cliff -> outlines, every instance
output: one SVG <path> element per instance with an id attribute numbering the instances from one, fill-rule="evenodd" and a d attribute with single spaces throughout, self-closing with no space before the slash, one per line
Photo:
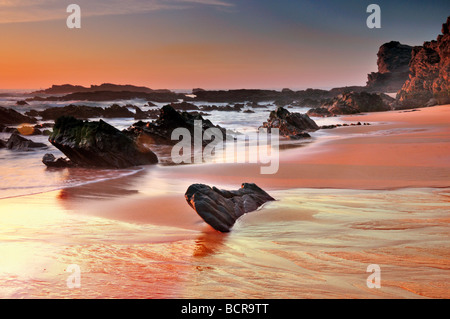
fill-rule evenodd
<path id="1" fill-rule="evenodd" d="M 449 82 L 450 74 L 450 34 L 449 30 L 450 22 L 450 17 L 448 17 L 446 22 L 442 27 L 442 34 L 437 37 L 437 40 L 426 42 L 421 46 L 414 47 L 411 60 L 409 64 L 409 77 L 400 90 L 397 95 L 397 103 L 399 107 L 414 107 L 439 104 L 446 104 L 450 103 L 450 99 L 449 90 L 450 86 Z"/>
<path id="2" fill-rule="evenodd" d="M 373 72 L 368 75 L 368 79 L 366 87 L 368 91 L 386 93 L 397 92 L 402 86 L 408 78 L 409 72 L 409 63 L 411 59 L 413 47 L 402 44 L 396 41 L 392 41 L 384 44 L 379 48 L 377 55 L 378 59 L 377 60 L 378 72 Z"/>

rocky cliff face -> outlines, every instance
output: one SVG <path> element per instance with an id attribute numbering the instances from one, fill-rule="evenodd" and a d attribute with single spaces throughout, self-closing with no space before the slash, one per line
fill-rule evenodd
<path id="1" fill-rule="evenodd" d="M 397 92 L 408 78 L 409 70 L 409 63 L 411 59 L 413 47 L 402 44 L 396 41 L 393 41 L 383 44 L 379 49 L 377 54 L 378 58 L 377 62 L 378 68 L 378 72 L 373 72 L 368 75 L 367 88 L 369 91 L 382 92 L 382 93 Z"/>
<path id="2" fill-rule="evenodd" d="M 409 64 L 410 69 L 409 78 L 398 93 L 397 96 L 399 107 L 414 107 L 439 104 L 445 104 L 450 103 L 450 96 L 449 92 L 450 86 L 450 34 L 449 30 L 450 22 L 450 17 L 448 17 L 442 28 L 442 34 L 438 36 L 437 41 L 426 42 L 421 46 L 414 47 L 411 60 Z"/>
<path id="3" fill-rule="evenodd" d="M 332 99 L 325 103 L 319 108 L 309 110 L 307 114 L 314 116 L 327 116 L 351 114 L 355 114 L 363 112 L 374 112 L 387 111 L 391 110 L 390 104 L 395 100 L 386 95 L 374 93 L 360 92 L 349 92 L 340 95 Z"/>

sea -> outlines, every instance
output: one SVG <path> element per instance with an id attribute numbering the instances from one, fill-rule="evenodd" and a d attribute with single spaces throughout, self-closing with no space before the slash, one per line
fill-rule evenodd
<path id="1" fill-rule="evenodd" d="M 65 156 L 48 141 L 48 136 L 40 135 L 33 135 L 25 137 L 35 142 L 45 143 L 48 147 L 24 151 L 12 151 L 5 149 L 0 149 L 0 198 L 33 194 L 100 181 L 126 176 L 146 168 L 142 167 L 127 169 L 89 169 L 88 175 L 85 169 L 71 169 L 68 175 L 67 170 L 49 169 L 42 163 L 43 156 L 47 153 L 53 153 L 56 158 Z M 226 129 L 238 140 L 242 140 L 246 138 L 257 139 L 258 129 L 269 118 L 269 112 L 277 108 L 271 100 L 260 104 L 269 105 L 265 108 L 255 108 L 252 113 L 219 111 L 215 110 L 202 117 Z M 0 96 L 0 106 L 13 109 L 23 114 L 32 109 L 40 111 L 50 107 L 61 107 L 71 104 L 106 108 L 113 104 L 124 105 L 135 105 L 145 111 L 152 109 L 158 109 L 168 103 L 153 103 L 157 105 L 149 107 L 146 100 L 141 99 L 99 102 L 81 101 L 70 101 L 46 103 L 31 101 L 26 106 L 17 106 L 16 102 L 24 99 L 28 96 L 15 93 L 10 96 Z M 126 129 L 138 120 L 131 118 L 102 119 L 120 130 Z M 318 125 L 325 125 L 343 123 L 337 118 L 313 118 Z M 319 131 L 311 133 L 313 140 L 332 136 L 328 132 Z M 216 105 L 221 108 L 229 103 L 217 103 L 193 102 L 197 105 Z M 311 138 L 304 141 L 284 141 L 285 144 L 297 145 L 311 142 Z M 309 108 L 295 107 L 289 110 L 306 114 Z M 11 133 L 0 133 L 0 139 L 7 140 Z M 152 150 L 162 158 L 168 157 L 167 151 L 163 154 L 158 154 L 158 149 Z M 100 119 L 93 118 L 89 120 L 95 121 Z M 39 125 L 47 122 L 39 121 Z M 20 126 L 9 125 L 13 128 Z M 129 110 L 134 112 L 133 107 Z M 250 106 L 245 109 L 252 109 Z"/>

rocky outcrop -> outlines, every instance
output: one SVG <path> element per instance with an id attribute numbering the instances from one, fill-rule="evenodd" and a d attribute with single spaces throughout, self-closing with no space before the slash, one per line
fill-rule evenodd
<path id="1" fill-rule="evenodd" d="M 217 90 L 219 91 L 212 90 L 208 91 L 204 90 L 198 90 L 194 93 L 196 96 L 195 100 L 200 101 L 222 103 L 229 103 L 251 101 L 268 101 L 273 100 L 279 97 L 281 93 L 277 91 L 273 90 L 265 90 L 239 89 L 237 90 Z"/>
<path id="2" fill-rule="evenodd" d="M 42 111 L 38 111 L 32 110 L 26 113 L 35 116 L 41 116 L 43 120 L 55 120 L 62 116 L 72 116 L 79 119 L 100 118 L 127 118 L 144 119 L 153 117 L 154 111 L 143 112 L 139 107 L 132 105 L 121 106 L 117 104 L 113 104 L 106 108 L 97 107 L 81 105 L 71 105 L 73 104 L 62 107 L 54 107 L 48 108 Z M 135 112 L 129 111 L 134 108 Z"/>
<path id="3" fill-rule="evenodd" d="M 119 91 L 89 91 L 85 92 L 76 92 L 61 96 L 48 96 L 44 97 L 40 96 L 36 96 L 25 100 L 30 101 L 97 101 L 95 102 L 104 101 L 127 100 L 138 99 L 144 99 L 148 101 L 159 102 L 178 102 L 178 100 L 186 98 L 185 94 L 162 91 L 156 91 L 148 93 L 147 92 Z"/>
<path id="4" fill-rule="evenodd" d="M 174 109 L 183 111 L 194 110 L 199 110 L 199 107 L 191 103 L 186 102 L 183 102 L 179 103 L 171 103 L 171 105 Z"/>
<path id="5" fill-rule="evenodd" d="M 223 106 L 211 105 L 204 105 L 200 106 L 200 109 L 203 111 L 209 112 L 214 111 L 219 111 L 234 112 L 232 111 L 240 112 L 244 106 L 244 104 L 236 104 L 232 106 L 230 105 Z"/>
<path id="6" fill-rule="evenodd" d="M 80 92 L 88 92 L 107 91 L 111 91 L 122 92 L 120 91 L 137 92 L 150 93 L 155 92 L 155 90 L 146 87 L 130 85 L 120 85 L 108 83 L 106 83 L 99 85 L 91 85 L 90 87 L 86 87 L 78 85 L 72 85 L 68 84 L 60 85 L 54 85 L 50 88 L 43 90 L 33 92 L 33 94 L 64 94 Z M 169 92 L 169 90 L 162 90 L 165 92 Z M 162 92 L 159 89 L 157 92 Z"/>
<path id="7" fill-rule="evenodd" d="M 185 193 L 185 197 L 188 203 L 197 213 L 203 220 L 215 229 L 221 232 L 229 232 L 238 218 L 247 213 L 257 210 L 260 206 L 269 201 L 276 200 L 255 184 L 251 183 L 244 183 L 239 190 L 228 191 L 202 184 L 194 184 L 189 187 Z"/>
<path id="8" fill-rule="evenodd" d="M 309 110 L 308 110 L 306 114 L 309 116 L 316 117 L 326 117 L 333 116 L 333 115 L 327 108 L 317 107 L 318 108 L 313 108 Z"/>
<path id="9" fill-rule="evenodd" d="M 271 129 L 275 128 L 279 129 L 280 136 L 288 137 L 294 139 L 306 137 L 311 136 L 306 132 L 318 130 L 319 126 L 311 119 L 305 114 L 296 113 L 292 113 L 281 107 L 280 107 L 270 113 L 268 121 L 263 124 L 262 128 L 266 128 L 270 134 Z"/>
<path id="10" fill-rule="evenodd" d="M 377 59 L 378 72 L 373 72 L 368 75 L 367 87 L 367 91 L 387 93 L 388 92 L 397 92 L 403 85 L 408 78 L 409 70 L 409 63 L 411 59 L 413 47 L 402 44 L 396 41 L 392 41 L 384 44 L 379 48 L 379 50 L 377 54 L 378 60 Z"/>
<path id="11" fill-rule="evenodd" d="M 46 144 L 34 142 L 19 135 L 15 133 L 13 133 L 8 140 L 5 145 L 7 149 L 19 151 L 27 151 L 31 149 L 38 148 L 43 148 L 48 146 Z"/>
<path id="12" fill-rule="evenodd" d="M 62 107 L 54 107 L 48 108 L 42 111 L 38 111 L 28 114 L 37 114 L 37 116 L 41 116 L 44 121 L 51 120 L 55 120 L 63 116 L 72 116 L 81 119 L 87 119 L 91 118 L 102 117 L 103 108 L 81 105 L 71 105 L 73 104 Z"/>
<path id="13" fill-rule="evenodd" d="M 450 34 L 449 30 L 450 22 L 450 17 L 448 17 L 447 22 L 443 24 L 442 30 L 442 34 L 438 36 L 436 41 L 426 42 L 421 46 L 414 47 L 411 60 L 409 66 L 409 78 L 397 94 L 398 108 L 408 108 L 439 104 L 445 104 L 450 103 Z"/>
<path id="14" fill-rule="evenodd" d="M 26 116 L 12 109 L 0 107 L 0 124 L 11 124 L 32 123 L 36 123 L 37 121 L 34 117 Z"/>
<path id="15" fill-rule="evenodd" d="M 124 168 L 141 165 L 154 164 L 158 162 L 157 156 L 149 149 L 143 145 L 136 143 L 133 139 L 102 120 L 96 122 L 92 122 L 75 119 L 74 117 L 60 117 L 55 123 L 52 134 L 49 138 L 50 143 L 67 156 L 74 165 L 88 167 L 120 168 Z"/>
<path id="16" fill-rule="evenodd" d="M 226 130 L 219 126 L 215 125 L 210 121 L 205 119 L 200 115 L 195 115 L 185 112 L 178 112 L 170 105 L 165 105 L 160 110 L 160 114 L 157 120 L 153 122 L 147 122 L 139 121 L 126 130 L 136 138 L 143 134 L 150 138 L 145 140 L 150 140 L 155 144 L 162 144 L 169 145 L 178 143 L 178 140 L 172 140 L 171 138 L 173 130 L 180 128 L 186 128 L 193 137 L 195 126 L 195 121 L 201 121 L 202 126 L 201 129 L 203 134 L 208 128 L 217 128 L 221 130 L 225 138 L 226 134 Z M 204 145 L 211 141 L 203 141 Z M 192 138 L 192 142 L 194 142 L 194 138 Z"/>
<path id="17" fill-rule="evenodd" d="M 314 114 L 318 116 L 322 114 L 325 116 L 336 115 L 355 114 L 363 112 L 375 112 L 391 110 L 391 106 L 386 102 L 390 99 L 393 103 L 394 100 L 386 95 L 381 96 L 380 94 L 363 92 L 349 92 L 338 96 L 321 106 L 328 111 L 319 112 L 317 109 L 310 110 L 310 114 Z"/>
<path id="18" fill-rule="evenodd" d="M 16 103 L 16 105 L 21 106 L 29 105 L 26 101 L 22 100 L 18 100 Z"/>
<path id="19" fill-rule="evenodd" d="M 72 162 L 69 160 L 65 158 L 60 158 L 56 159 L 54 155 L 49 153 L 46 153 L 41 161 L 48 167 L 58 168 L 75 167 L 76 165 Z"/>

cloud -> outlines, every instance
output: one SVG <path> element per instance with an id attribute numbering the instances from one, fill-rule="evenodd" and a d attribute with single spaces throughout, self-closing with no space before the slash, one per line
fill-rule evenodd
<path id="1" fill-rule="evenodd" d="M 30 22 L 51 20 L 66 19 L 67 15 L 66 9 L 69 4 L 74 3 L 80 5 L 83 17 L 141 13 L 162 10 L 179 10 L 191 8 L 197 6 L 207 6 L 219 8 L 229 8 L 235 6 L 232 3 L 221 0 L 130 0 L 126 1 L 120 0 L 110 0 L 106 1 L 96 0 L 73 0 L 69 1 L 53 0 L 0 0 L 0 24 L 9 23 Z"/>

